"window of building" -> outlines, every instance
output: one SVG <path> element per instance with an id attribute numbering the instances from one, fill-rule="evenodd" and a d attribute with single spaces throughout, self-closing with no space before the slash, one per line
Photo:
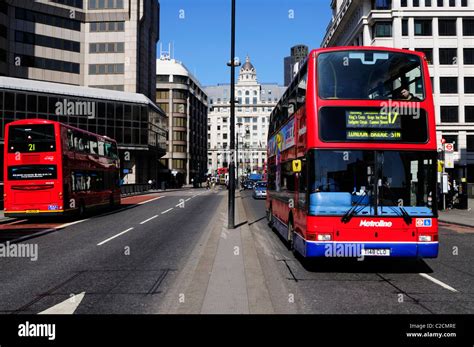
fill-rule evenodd
<path id="1" fill-rule="evenodd" d="M 441 113 L 440 111 L 441 121 L 443 123 L 455 123 L 459 122 L 458 106 L 442 106 L 440 107 Z"/>
<path id="2" fill-rule="evenodd" d="M 455 36 L 457 35 L 456 26 L 456 19 L 439 19 L 438 22 L 438 30 L 439 36 Z"/>
<path id="3" fill-rule="evenodd" d="M 181 169 L 181 170 L 185 168 L 185 160 L 181 159 L 173 159 L 172 161 L 172 165 L 173 169 Z"/>
<path id="4" fill-rule="evenodd" d="M 407 0 L 401 0 L 401 7 L 407 7 Z"/>
<path id="5" fill-rule="evenodd" d="M 431 36 L 432 34 L 432 20 L 430 19 L 415 19 L 414 23 L 415 25 L 415 36 Z"/>
<path id="6" fill-rule="evenodd" d="M 474 48 L 464 48 L 464 52 L 463 50 L 464 56 L 464 64 L 467 65 L 474 65 Z"/>
<path id="7" fill-rule="evenodd" d="M 413 7 L 419 7 L 420 5 L 419 0 L 413 0 Z"/>
<path id="8" fill-rule="evenodd" d="M 20 66 L 26 67 L 30 67 L 48 70 L 65 72 L 69 73 L 80 74 L 80 64 L 67 61 L 63 61 L 54 59 L 50 59 L 39 57 L 25 55 L 15 54 L 14 56 L 16 61 L 17 59 L 20 63 Z"/>
<path id="9" fill-rule="evenodd" d="M 402 22 L 402 36 L 408 36 L 409 34 L 409 24 L 408 19 L 403 19 Z"/>
<path id="10" fill-rule="evenodd" d="M 431 48 L 416 48 L 415 51 L 421 52 L 425 54 L 427 61 L 428 64 L 431 65 L 433 64 L 433 49 Z"/>
<path id="11" fill-rule="evenodd" d="M 116 22 L 91 22 L 90 25 L 90 32 L 123 32 L 125 29 L 125 22 L 123 21 L 120 21 Z"/>
<path id="12" fill-rule="evenodd" d="M 431 0 L 425 0 L 425 7 L 431 7 L 432 3 L 431 5 Z"/>
<path id="13" fill-rule="evenodd" d="M 124 1 L 122 0 L 89 0 L 89 9 L 92 10 L 113 9 L 123 9 L 124 7 Z"/>
<path id="14" fill-rule="evenodd" d="M 444 0 L 437 0 L 437 6 L 439 7 L 443 7 L 444 5 Z"/>
<path id="15" fill-rule="evenodd" d="M 52 2 L 69 6 L 81 9 L 83 8 L 83 0 L 49 0 Z"/>
<path id="16" fill-rule="evenodd" d="M 455 7 L 456 5 L 456 0 L 449 0 L 449 7 Z"/>
<path id="17" fill-rule="evenodd" d="M 391 0 L 375 0 L 375 9 L 380 10 L 384 10 L 391 9 Z"/>
<path id="18" fill-rule="evenodd" d="M 169 90 L 160 90 L 160 89 L 156 91 L 156 98 L 159 99 L 169 99 Z"/>
<path id="19" fill-rule="evenodd" d="M 187 125 L 187 123 L 186 118 L 178 117 L 173 117 L 173 126 L 178 127 L 186 127 Z"/>
<path id="20" fill-rule="evenodd" d="M 467 143 L 466 150 L 471 153 L 474 152 L 474 134 L 468 134 L 466 137 Z"/>
<path id="21" fill-rule="evenodd" d="M 15 18 L 21 20 L 48 25 L 76 31 L 81 31 L 81 21 L 66 18 L 38 12 L 27 10 L 16 6 L 15 11 Z"/>
<path id="22" fill-rule="evenodd" d="M 464 77 L 464 92 L 467 94 L 474 94 L 474 77 Z"/>
<path id="23" fill-rule="evenodd" d="M 90 64 L 89 67 L 89 74 L 92 75 L 115 74 L 123 74 L 124 72 L 124 64 Z"/>
<path id="24" fill-rule="evenodd" d="M 463 18 L 463 35 L 466 36 L 474 36 L 474 19 L 472 18 Z"/>
<path id="25" fill-rule="evenodd" d="M 184 145 L 173 145 L 173 152 L 184 153 L 186 152 L 186 146 Z"/>
<path id="26" fill-rule="evenodd" d="M 454 94 L 458 93 L 458 78 L 456 77 L 440 77 L 440 91 L 441 93 L 450 94 Z"/>
<path id="27" fill-rule="evenodd" d="M 461 0 L 461 6 L 464 7 L 468 7 L 468 0 Z"/>
<path id="28" fill-rule="evenodd" d="M 465 122 L 474 123 L 474 106 L 465 106 Z"/>
<path id="29" fill-rule="evenodd" d="M 46 47 L 56 49 L 57 49 L 80 53 L 80 42 L 53 37 L 36 34 L 17 30 L 15 33 L 15 41 L 21 43 L 38 46 Z"/>
<path id="30" fill-rule="evenodd" d="M 375 23 L 373 30 L 374 37 L 391 37 L 392 35 L 392 23 L 390 22 L 379 22 Z"/>
<path id="31" fill-rule="evenodd" d="M 457 48 L 440 48 L 439 51 L 439 56 L 440 64 L 445 65 L 453 65 L 457 64 Z"/>
<path id="32" fill-rule="evenodd" d="M 104 43 L 90 43 L 89 46 L 89 53 L 124 53 L 124 42 L 108 42 Z"/>

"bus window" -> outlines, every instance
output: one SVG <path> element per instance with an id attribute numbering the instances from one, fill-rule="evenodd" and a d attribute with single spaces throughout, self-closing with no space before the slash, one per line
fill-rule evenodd
<path id="1" fill-rule="evenodd" d="M 98 154 L 98 145 L 97 138 L 94 136 L 89 136 L 89 145 L 90 153 L 93 154 Z"/>
<path id="2" fill-rule="evenodd" d="M 100 140 L 99 139 L 98 146 L 98 152 L 99 156 L 103 156 L 107 155 L 105 153 L 105 142 Z"/>
<path id="3" fill-rule="evenodd" d="M 67 133 L 68 147 L 69 150 L 74 150 L 74 134 L 72 130 L 71 129 L 67 129 Z"/>
<path id="4" fill-rule="evenodd" d="M 50 124 L 35 124 L 31 125 L 22 125 L 12 126 L 9 128 L 8 151 L 10 153 L 21 152 L 21 153 L 44 152 L 52 152 L 56 150 L 56 146 L 54 125 Z"/>
<path id="5" fill-rule="evenodd" d="M 83 151 L 86 153 L 90 153 L 89 137 L 90 136 L 86 134 L 82 134 L 82 137 L 81 137 L 83 145 Z"/>

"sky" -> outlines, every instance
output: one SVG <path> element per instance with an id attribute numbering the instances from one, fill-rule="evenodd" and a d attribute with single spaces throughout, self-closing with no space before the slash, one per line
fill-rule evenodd
<path id="1" fill-rule="evenodd" d="M 274 83 L 283 84 L 283 57 L 290 55 L 290 47 L 299 44 L 305 44 L 311 49 L 319 47 L 324 36 L 326 28 L 331 17 L 330 0 L 236 0 L 236 55 L 243 63 L 247 54 L 257 71 L 257 78 L 260 83 Z M 182 62 L 198 79 L 202 85 L 207 86 L 230 82 L 229 67 L 225 66 L 230 59 L 231 0 L 160 0 L 160 40 L 157 46 L 157 57 L 160 53 L 160 43 L 166 52 L 170 43 L 174 47 L 172 57 Z"/>

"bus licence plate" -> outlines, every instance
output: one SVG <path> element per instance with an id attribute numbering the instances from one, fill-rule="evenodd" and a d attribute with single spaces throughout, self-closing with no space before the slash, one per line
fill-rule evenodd
<path id="1" fill-rule="evenodd" d="M 361 253 L 365 256 L 390 256 L 390 249 L 363 249 Z"/>

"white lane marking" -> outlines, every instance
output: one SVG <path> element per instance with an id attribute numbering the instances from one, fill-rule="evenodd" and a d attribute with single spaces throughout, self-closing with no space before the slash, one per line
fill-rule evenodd
<path id="1" fill-rule="evenodd" d="M 162 198 L 166 196 L 161 196 L 148 200 L 138 203 L 138 205 L 142 205 L 148 203 Z"/>
<path id="2" fill-rule="evenodd" d="M 113 239 L 121 235 L 126 233 L 131 230 L 135 228 L 131 227 L 126 230 L 115 235 L 97 244 L 97 246 L 100 246 Z"/>
<path id="3" fill-rule="evenodd" d="M 167 210 L 160 213 L 163 214 L 168 213 L 170 211 L 174 209 L 172 208 L 171 208 Z"/>
<path id="4" fill-rule="evenodd" d="M 183 206 L 183 202 L 181 202 L 176 205 L 174 206 L 177 208 L 182 208 Z"/>
<path id="5" fill-rule="evenodd" d="M 419 273 L 419 275 L 431 281 L 436 284 L 440 285 L 440 286 L 453 292 L 458 292 L 457 290 L 441 281 L 433 277 L 432 277 L 425 273 Z"/>
<path id="6" fill-rule="evenodd" d="M 191 200 L 191 198 L 188 198 L 184 201 L 188 202 L 187 201 Z"/>
<path id="7" fill-rule="evenodd" d="M 144 224 L 152 220 L 157 217 L 158 217 L 158 215 L 154 215 L 154 216 L 147 219 L 141 222 L 140 224 Z"/>
<path id="8" fill-rule="evenodd" d="M 88 220 L 90 219 L 82 219 L 84 220 L 80 220 L 68 223 L 63 224 L 59 226 L 55 227 L 55 229 L 60 229 L 70 226 L 83 222 Z"/>
<path id="9" fill-rule="evenodd" d="M 58 304 L 38 313 L 39 314 L 73 314 L 83 299 L 85 295 L 85 291 L 81 293 L 73 296 Z"/>

